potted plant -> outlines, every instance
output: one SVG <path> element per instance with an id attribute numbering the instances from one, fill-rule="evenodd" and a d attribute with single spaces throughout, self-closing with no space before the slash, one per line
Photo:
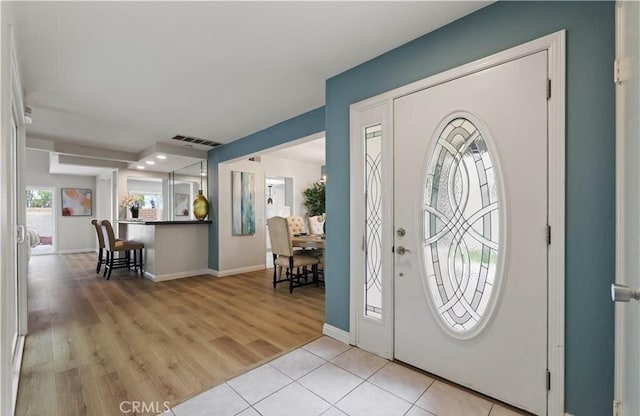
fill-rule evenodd
<path id="1" fill-rule="evenodd" d="M 138 218 L 139 214 L 139 209 L 144 203 L 144 195 L 132 194 L 127 194 L 123 199 L 120 205 L 121 207 L 129 209 L 131 213 L 132 218 Z"/>
<path id="2" fill-rule="evenodd" d="M 305 197 L 304 204 L 307 210 L 308 216 L 312 217 L 313 216 L 322 215 L 326 212 L 325 205 L 325 183 L 322 181 L 315 182 L 311 187 L 303 191 L 304 199 Z"/>

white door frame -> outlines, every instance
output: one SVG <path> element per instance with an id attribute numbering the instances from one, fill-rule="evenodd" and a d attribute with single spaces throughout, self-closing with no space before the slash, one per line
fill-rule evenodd
<path id="1" fill-rule="evenodd" d="M 350 106 L 350 269 L 350 343 L 373 352 L 387 358 L 393 358 L 393 254 L 391 250 L 393 227 L 392 202 L 393 196 L 393 170 L 388 170 L 385 183 L 383 178 L 383 283 L 383 318 L 372 325 L 371 319 L 363 316 L 363 292 L 365 271 L 364 230 L 365 185 L 364 181 L 363 138 L 364 128 L 373 124 L 382 123 L 384 141 L 390 143 L 385 149 L 392 149 L 393 136 L 393 103 L 396 98 L 526 56 L 541 51 L 548 51 L 548 76 L 552 84 L 551 95 L 548 101 L 548 221 L 552 231 L 552 238 L 548 253 L 548 368 L 551 373 L 548 406 L 548 415 L 564 415 L 565 272 L 565 31 L 563 30 L 398 88 L 354 104 Z M 370 343 L 370 337 L 375 337 L 377 341 Z"/>
<path id="2" fill-rule="evenodd" d="M 2 195 L 13 195 L 13 190 L 17 186 L 17 200 L 6 198 L 0 203 L 0 210 L 4 213 L 0 221 L 1 238 L 0 243 L 1 250 L 0 263 L 2 274 L 1 285 L 3 289 L 0 295 L 0 309 L 4 317 L 0 331 L 0 414 L 14 414 L 25 336 L 27 332 L 27 270 L 25 242 L 18 248 L 16 242 L 17 234 L 16 224 L 24 225 L 26 213 L 25 195 L 23 183 L 25 152 L 24 106 L 19 75 L 18 61 L 16 53 L 13 25 L 2 22 L 0 29 L 0 36 L 3 46 L 7 44 L 7 59 L 2 61 L 1 77 L 2 89 L 2 99 L 0 119 L 1 134 L 0 153 L 0 190 Z M 13 271 L 16 264 L 18 269 L 18 280 L 17 284 L 18 304 L 17 312 L 10 307 L 13 303 L 7 298 L 14 293 L 8 290 L 9 279 L 14 279 Z M 18 316 L 18 343 L 13 352 L 13 335 L 8 327 L 16 312 Z M 17 139 L 15 144 L 12 138 L 12 116 L 17 123 Z M 18 159 L 18 171 L 13 170 L 14 157 Z"/>
<path id="3" fill-rule="evenodd" d="M 640 66 L 639 32 L 635 27 L 640 11 L 639 3 L 618 0 L 616 7 L 616 50 L 617 70 L 615 74 L 616 90 L 616 270 L 615 277 L 616 283 L 626 285 L 636 290 L 639 261 L 637 256 L 640 216 L 637 209 L 640 204 L 638 170 L 638 163 L 640 144 L 637 127 L 640 123 L 640 117 L 637 113 L 640 78 L 637 73 Z M 637 414 L 640 407 L 640 399 L 632 393 L 637 387 L 638 373 L 637 352 L 633 356 L 638 335 L 631 331 L 637 331 L 638 315 L 638 304 L 631 299 L 631 303 L 615 303 L 615 357 L 614 390 L 614 416 L 631 415 Z"/>

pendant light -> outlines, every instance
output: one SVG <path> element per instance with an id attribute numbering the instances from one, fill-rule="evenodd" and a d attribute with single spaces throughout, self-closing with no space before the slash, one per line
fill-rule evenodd
<path id="1" fill-rule="evenodd" d="M 269 191 L 269 196 L 267 200 L 267 204 L 273 204 L 273 200 L 271 196 L 272 185 L 268 185 Z"/>

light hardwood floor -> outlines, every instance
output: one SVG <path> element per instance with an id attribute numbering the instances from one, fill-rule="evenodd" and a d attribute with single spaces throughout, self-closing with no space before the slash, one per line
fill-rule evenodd
<path id="1" fill-rule="evenodd" d="M 122 401 L 167 402 L 171 407 L 258 365 L 319 337 L 324 319 L 324 289 L 312 286 L 298 288 L 290 295 L 285 284 L 272 288 L 270 270 L 249 273 L 221 278 L 202 276 L 155 283 L 123 270 L 115 270 L 109 282 L 95 274 L 95 254 L 71 254 L 32 257 L 29 267 L 28 299 L 29 321 L 16 411 L 16 415 L 117 415 Z"/>

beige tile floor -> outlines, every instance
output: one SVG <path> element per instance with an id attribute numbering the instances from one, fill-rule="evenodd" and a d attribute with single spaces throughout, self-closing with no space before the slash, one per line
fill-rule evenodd
<path id="1" fill-rule="evenodd" d="M 334 416 L 341 415 L 360 416 L 514 416 L 520 414 L 498 404 L 421 373 L 350 346 L 328 337 L 323 337 L 279 358 L 201 394 L 169 410 L 165 415 L 186 416 L 260 416 Z"/>

